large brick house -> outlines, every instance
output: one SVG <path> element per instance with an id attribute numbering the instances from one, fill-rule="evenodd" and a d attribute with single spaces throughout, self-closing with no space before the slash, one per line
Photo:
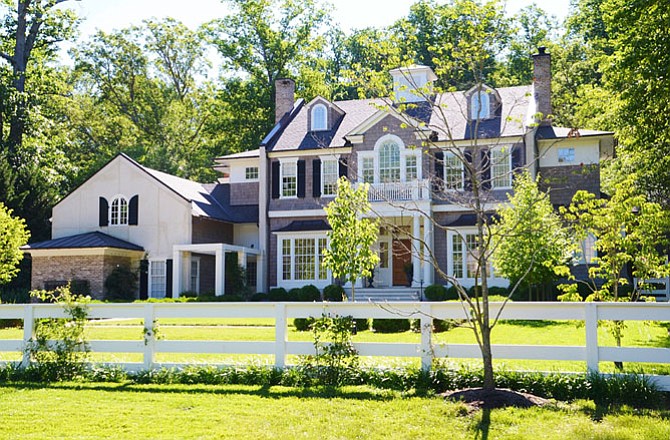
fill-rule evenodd
<path id="1" fill-rule="evenodd" d="M 487 86 L 436 95 L 430 91 L 436 75 L 427 66 L 414 66 L 393 70 L 394 98 L 332 102 L 319 96 L 309 102 L 294 98 L 295 83 L 287 78 L 276 82 L 276 125 L 256 150 L 216 158 L 215 168 L 226 176 L 216 185 L 201 185 L 143 167 L 122 154 L 53 208 L 53 240 L 29 246 L 33 261 L 33 289 L 51 281 L 90 277 L 93 294 L 101 295 L 101 281 L 120 258 L 144 272 L 141 295 L 160 296 L 210 288 L 220 295 L 224 290 L 224 255 L 232 253 L 256 275 L 258 292 L 277 286 L 288 288 L 311 284 L 322 288 L 333 282 L 331 274 L 321 265 L 329 228 L 323 209 L 335 196 L 337 177 L 346 176 L 352 183 L 369 182 L 373 215 L 382 219 L 377 247 L 381 260 L 368 287 L 390 293 L 395 286 L 420 286 L 443 281 L 437 274 L 442 271 L 467 286 L 475 282 L 471 273 L 474 215 L 462 201 L 470 186 L 461 162 L 452 155 L 456 150 L 482 169 L 491 215 L 511 190 L 515 171 L 523 168 L 542 175 L 553 204 L 567 204 L 578 188 L 600 193 L 599 161 L 613 154 L 613 133 L 553 127 L 547 116 L 552 114 L 550 56 L 541 50 L 534 58 L 534 84 L 496 89 Z M 97 247 L 83 247 L 81 240 L 92 235 L 98 238 Z M 508 281 L 492 276 L 490 285 L 506 285 Z M 88 261 L 97 268 L 85 274 Z M 480 158 L 472 158 L 475 148 Z"/>

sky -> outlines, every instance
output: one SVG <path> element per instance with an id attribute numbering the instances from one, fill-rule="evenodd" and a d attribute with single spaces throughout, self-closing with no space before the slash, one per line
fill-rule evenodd
<path id="1" fill-rule="evenodd" d="M 80 1 L 63 3 L 76 11 L 84 20 L 80 28 L 82 37 L 86 38 L 97 30 L 109 31 L 126 27 L 132 24 L 139 24 L 142 20 L 153 17 L 157 18 L 172 17 L 178 19 L 190 27 L 195 27 L 202 23 L 228 14 L 227 7 L 219 0 L 191 0 L 187 2 L 174 0 L 78 0 Z M 410 5 L 416 0 L 330 0 L 335 9 L 333 14 L 335 21 L 339 23 L 344 30 L 349 30 L 372 26 L 379 27 L 388 25 L 408 14 Z M 568 13 L 569 0 L 553 0 L 537 2 L 546 11 L 562 21 Z M 507 0 L 506 9 L 511 15 L 523 7 L 533 3 L 533 0 Z"/>

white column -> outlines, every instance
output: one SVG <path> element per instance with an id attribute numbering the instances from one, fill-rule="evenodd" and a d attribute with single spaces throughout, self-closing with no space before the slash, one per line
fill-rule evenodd
<path id="1" fill-rule="evenodd" d="M 270 176 L 267 156 L 265 147 L 260 147 L 259 150 L 259 223 L 259 248 L 260 254 L 257 260 L 257 281 L 258 279 L 257 290 L 260 292 L 268 292 L 268 284 L 269 230 L 269 223 L 268 212 Z"/>
<path id="2" fill-rule="evenodd" d="M 172 275 L 172 297 L 179 297 L 182 291 L 183 264 L 182 257 L 183 259 L 183 252 L 179 250 L 173 250 Z"/>
<path id="3" fill-rule="evenodd" d="M 412 240 L 411 250 L 413 269 L 413 278 L 411 283 L 412 287 L 419 287 L 420 283 L 421 275 L 420 243 L 420 219 L 418 214 L 414 214 L 413 217 Z"/>
<path id="4" fill-rule="evenodd" d="M 433 226 L 431 218 L 427 215 L 425 215 L 423 224 L 424 230 L 423 238 L 424 242 L 423 255 L 423 283 L 424 287 L 433 283 L 433 261 L 431 257 L 430 251 L 433 247 L 432 240 L 432 232 Z"/>
<path id="5" fill-rule="evenodd" d="M 215 295 L 219 296 L 224 294 L 225 280 L 225 254 L 222 246 L 221 246 L 215 250 Z"/>
<path id="6" fill-rule="evenodd" d="M 242 268 L 246 269 L 247 265 L 247 255 L 245 251 L 243 250 L 237 252 L 238 258 L 238 263 Z"/>
<path id="7" fill-rule="evenodd" d="M 261 269 L 262 262 L 262 258 L 261 255 L 256 255 L 256 265 L 257 269 L 256 280 L 256 291 L 259 292 L 263 292 L 263 290 L 261 290 L 263 287 L 264 280 L 263 276 L 263 272 Z"/>

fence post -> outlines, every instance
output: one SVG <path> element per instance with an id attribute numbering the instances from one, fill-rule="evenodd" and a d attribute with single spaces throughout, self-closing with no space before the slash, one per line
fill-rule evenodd
<path id="1" fill-rule="evenodd" d="M 30 354 L 28 350 L 28 346 L 31 342 L 35 336 L 34 315 L 34 305 L 30 304 L 24 306 L 23 331 L 23 337 L 24 349 L 22 361 L 21 368 L 27 368 L 30 364 L 31 358 Z"/>
<path id="2" fill-rule="evenodd" d="M 598 314 L 597 303 L 592 302 L 590 303 L 584 303 L 585 309 L 585 320 L 586 342 L 586 355 L 587 369 L 591 371 L 598 372 L 599 370 L 598 336 L 597 332 L 598 328 Z"/>
<path id="3" fill-rule="evenodd" d="M 433 359 L 432 334 L 432 306 L 429 304 L 423 303 L 420 308 L 421 314 L 420 318 L 421 338 L 421 366 L 422 370 L 427 371 L 431 370 Z"/>
<path id="4" fill-rule="evenodd" d="M 155 347 L 154 308 L 154 304 L 150 303 L 146 303 L 144 306 L 144 345 L 145 343 L 143 362 L 144 360 L 144 367 L 147 371 L 153 369 L 155 360 Z"/>
<path id="5" fill-rule="evenodd" d="M 286 356 L 287 328 L 286 305 L 281 303 L 275 303 L 275 367 L 279 369 L 284 368 L 285 364 Z"/>

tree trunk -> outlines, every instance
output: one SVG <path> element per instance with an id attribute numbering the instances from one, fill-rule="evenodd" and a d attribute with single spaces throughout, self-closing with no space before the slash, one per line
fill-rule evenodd
<path id="1" fill-rule="evenodd" d="M 492 364 L 491 339 L 490 340 L 491 331 L 490 326 L 486 325 L 481 328 L 482 342 L 482 348 L 481 346 L 484 374 L 484 379 L 483 388 L 488 391 L 491 391 L 495 389 L 495 385 L 494 374 Z"/>

